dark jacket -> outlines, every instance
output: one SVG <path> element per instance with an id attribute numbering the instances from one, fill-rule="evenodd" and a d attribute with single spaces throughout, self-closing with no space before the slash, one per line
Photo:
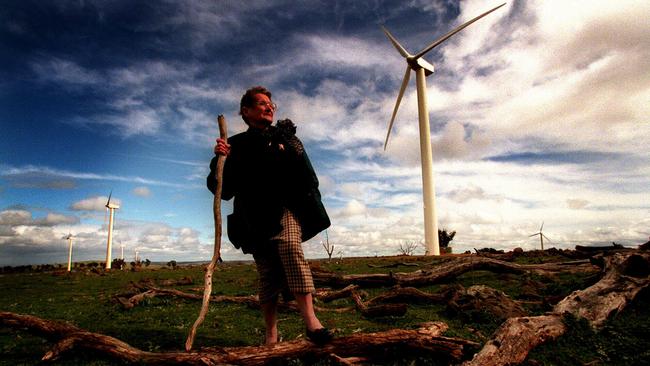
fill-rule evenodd
<path id="1" fill-rule="evenodd" d="M 288 208 L 293 212 L 301 226 L 303 242 L 330 226 L 330 220 L 321 201 L 317 177 L 306 153 L 301 147 L 298 152 L 279 134 L 275 126 L 270 126 L 266 131 L 251 129 L 227 139 L 232 148 L 224 167 L 222 190 L 222 199 L 228 200 L 234 197 L 233 212 L 228 218 L 227 230 L 230 241 L 245 253 L 253 253 L 281 231 L 282 227 L 280 223 L 284 208 Z M 210 165 L 210 174 L 207 178 L 208 189 L 214 194 L 216 187 L 215 173 L 218 157 L 214 157 Z"/>

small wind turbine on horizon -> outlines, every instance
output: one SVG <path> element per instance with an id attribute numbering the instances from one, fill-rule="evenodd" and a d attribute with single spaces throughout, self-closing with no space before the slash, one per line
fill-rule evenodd
<path id="1" fill-rule="evenodd" d="M 110 192 L 107 202 L 105 206 L 110 212 L 109 217 L 108 236 L 107 245 L 106 260 L 106 264 L 105 269 L 111 269 L 111 264 L 112 258 L 111 260 L 112 248 L 112 235 L 113 229 L 114 211 L 120 208 L 120 206 L 114 203 L 111 203 L 112 191 Z"/>
<path id="2" fill-rule="evenodd" d="M 70 232 L 69 234 L 66 238 L 67 241 L 68 239 L 69 248 L 68 263 L 67 267 L 67 271 L 69 272 L 71 271 L 71 267 L 72 249 L 72 240 L 74 237 Z"/>
<path id="3" fill-rule="evenodd" d="M 476 17 L 447 33 L 414 55 L 410 54 L 386 28 L 382 26 L 383 31 L 400 54 L 405 58 L 407 63 L 406 70 L 389 125 L 384 147 L 386 149 L 392 128 L 402 97 L 410 79 L 411 70 L 415 71 L 416 76 L 419 124 L 420 144 L 422 170 L 425 236 L 426 255 L 440 255 L 437 218 L 435 210 L 435 188 L 432 167 L 432 157 L 430 128 L 427 101 L 426 77 L 434 73 L 434 66 L 422 58 L 428 52 L 468 26 L 483 17 L 505 5 L 504 3 Z"/>
<path id="4" fill-rule="evenodd" d="M 541 250 L 543 251 L 544 249 L 544 238 L 545 238 L 549 241 L 547 242 L 551 242 L 551 240 L 543 234 L 542 230 L 543 228 L 544 223 L 543 221 L 538 232 L 529 236 L 529 237 L 533 237 L 534 236 L 539 235 L 540 239 Z"/>

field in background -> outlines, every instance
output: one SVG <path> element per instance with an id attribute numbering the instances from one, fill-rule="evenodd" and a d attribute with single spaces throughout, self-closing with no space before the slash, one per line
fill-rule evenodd
<path id="1" fill-rule="evenodd" d="M 128 291 L 130 283 L 144 280 L 179 279 L 190 276 L 195 284 L 173 287 L 183 291 L 200 293 L 203 281 L 203 266 L 179 266 L 175 269 L 157 266 L 135 272 L 127 271 L 59 273 L 0 274 L 0 310 L 34 315 L 47 319 L 66 321 L 85 329 L 115 337 L 143 350 L 154 351 L 181 350 L 188 332 L 200 309 L 200 302 L 167 297 L 152 298 L 129 310 L 125 310 L 113 297 Z M 528 364 L 569 364 L 622 365 L 650 363 L 650 315 L 647 310 L 650 302 L 646 294 L 630 308 L 609 322 L 600 333 L 594 333 L 585 322 L 568 319 L 571 331 L 557 341 L 540 347 L 531 353 Z M 318 315 L 325 325 L 336 330 L 338 335 L 398 328 L 415 328 L 422 322 L 441 320 L 449 324 L 447 336 L 460 337 L 483 343 L 499 325 L 492 317 L 479 311 L 453 316 L 446 311 L 446 303 L 420 305 L 412 304 L 405 316 L 365 319 L 356 311 L 344 313 L 322 312 Z M 481 284 L 503 291 L 513 299 L 522 299 L 533 282 L 540 298 L 559 299 L 578 289 L 591 285 L 597 278 L 587 275 L 562 275 L 552 278 L 529 275 L 497 274 L 485 271 L 473 271 L 458 277 L 454 283 L 429 286 L 420 289 L 434 294 L 447 286 L 459 284 L 465 287 Z M 195 347 L 259 345 L 263 338 L 263 323 L 260 311 L 241 305 L 213 303 L 195 341 Z M 352 258 L 329 262 L 325 260 L 311 261 L 313 265 L 343 274 L 405 272 L 428 268 L 448 259 L 452 256 L 432 257 L 402 256 L 398 257 Z M 36 364 L 52 344 L 25 332 L 0 329 L 0 365 Z M 238 296 L 256 294 L 256 273 L 253 263 L 225 263 L 214 274 L 213 294 Z M 280 333 L 285 340 L 304 337 L 304 328 L 297 313 L 280 313 Z M 109 365 L 120 364 L 110 360 L 98 360 L 92 355 L 79 354 L 53 364 L 58 365 Z M 412 355 L 407 359 L 399 358 L 387 350 L 386 356 L 397 364 L 436 364 L 425 355 Z M 531 315 L 541 314 L 550 309 L 550 303 L 524 305 Z M 318 306 L 333 308 L 354 306 L 349 298 Z M 403 262 L 415 263 L 419 266 L 400 266 L 393 268 L 369 267 Z M 371 298 L 389 289 L 384 288 L 366 289 Z M 535 262 L 566 260 L 550 256 L 534 258 Z"/>

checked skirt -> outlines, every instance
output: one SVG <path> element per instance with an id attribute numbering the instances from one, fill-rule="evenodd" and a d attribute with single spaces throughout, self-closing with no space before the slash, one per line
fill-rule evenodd
<path id="1" fill-rule="evenodd" d="M 283 298 L 287 299 L 287 292 L 294 294 L 303 294 L 315 292 L 312 274 L 308 263 L 304 257 L 301 238 L 301 226 L 292 212 L 285 208 L 281 222 L 283 228 L 281 232 L 270 240 L 269 249 L 254 255 L 256 265 L 259 277 L 259 293 L 260 303 L 265 303 L 276 301 L 279 294 L 283 292 Z"/>

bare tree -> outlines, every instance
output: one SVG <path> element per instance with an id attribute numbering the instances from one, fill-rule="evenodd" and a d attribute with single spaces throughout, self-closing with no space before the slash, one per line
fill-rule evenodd
<path id="1" fill-rule="evenodd" d="M 400 255 L 404 255 L 408 256 L 413 255 L 419 244 L 415 241 L 408 241 L 400 244 L 399 253 Z"/>
<path id="2" fill-rule="evenodd" d="M 331 262 L 332 255 L 334 251 L 334 245 L 330 245 L 327 231 L 325 231 L 326 241 L 325 243 L 321 243 L 326 251 L 328 255 L 328 260 Z"/>

